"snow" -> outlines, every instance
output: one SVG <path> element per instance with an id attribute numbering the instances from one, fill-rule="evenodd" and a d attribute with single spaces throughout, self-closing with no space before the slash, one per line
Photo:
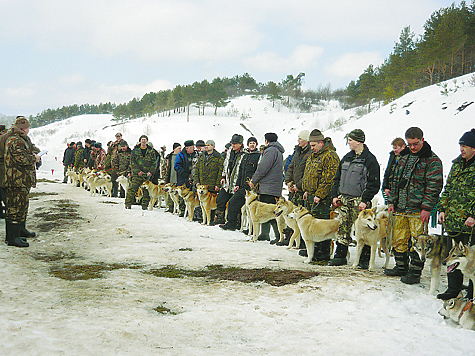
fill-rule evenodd
<path id="1" fill-rule="evenodd" d="M 262 142 L 264 132 L 274 131 L 290 155 L 299 131 L 303 129 L 324 128 L 330 120 L 345 118 L 349 122 L 339 131 L 325 131 L 333 140 L 340 156 L 348 152 L 343 136 L 354 128 L 364 129 L 370 150 L 378 157 L 383 173 L 394 136 L 402 136 L 409 126 L 420 126 L 424 131 L 426 139 L 443 161 L 446 175 L 458 151 L 458 138 L 473 126 L 475 104 L 458 113 L 457 108 L 475 97 L 475 88 L 467 85 L 467 76 L 458 79 L 459 90 L 443 96 L 440 87 L 434 86 L 413 92 L 374 112 L 356 120 L 354 110 L 344 111 L 334 102 L 328 103 L 325 111 L 305 114 L 274 107 L 268 101 L 242 97 L 234 100 L 215 117 L 212 108 L 206 108 L 206 116 L 191 115 L 187 124 L 185 114 L 139 119 L 116 126 L 109 115 L 92 115 L 77 117 L 32 130 L 30 136 L 38 147 L 49 151 L 37 176 L 44 179 L 32 193 L 44 193 L 31 199 L 28 227 L 40 233 L 27 250 L 4 246 L 0 251 L 0 354 L 5 355 L 278 355 L 286 354 L 359 355 L 449 354 L 465 355 L 475 348 L 473 331 L 463 329 L 438 315 L 442 302 L 428 294 L 430 280 L 428 262 L 420 285 L 406 286 L 396 278 L 383 276 L 381 267 L 384 259 L 377 257 L 377 272 L 353 270 L 348 266 L 332 267 L 305 264 L 296 251 L 262 242 L 251 243 L 243 234 L 189 222 L 158 209 L 143 211 L 137 206 L 125 211 L 122 199 L 92 196 L 82 189 L 63 184 L 61 159 L 67 141 L 93 138 L 105 144 L 119 130 L 131 145 L 145 132 L 156 147 L 166 144 L 169 152 L 173 143 L 193 139 L 215 139 L 219 151 L 234 133 L 242 133 L 246 139 L 251 135 L 239 124 L 243 124 Z M 264 283 L 246 283 L 198 278 L 173 279 L 156 277 L 145 272 L 149 269 L 172 265 L 182 268 L 198 269 L 217 264 L 247 268 L 294 269 L 319 272 L 319 276 L 294 284 L 277 287 Z M 141 264 L 139 269 L 126 268 L 103 273 L 105 278 L 71 281 L 61 279 L 50 275 L 50 267 L 69 263 L 85 264 L 99 262 L 110 263 Z M 40 213 L 51 211 L 63 199 L 73 202 L 82 219 L 65 222 L 50 231 L 39 231 Z M 46 262 L 34 258 L 40 254 L 51 255 L 59 252 L 73 254 L 75 258 Z M 161 304 L 177 314 L 163 315 L 153 310 Z M 227 116 L 231 103 L 240 112 L 236 116 Z M 445 290 L 447 279 L 443 276 L 440 289 Z M 242 113 L 246 113 L 251 117 L 241 121 Z M 355 254 L 351 247 L 350 265 Z"/>

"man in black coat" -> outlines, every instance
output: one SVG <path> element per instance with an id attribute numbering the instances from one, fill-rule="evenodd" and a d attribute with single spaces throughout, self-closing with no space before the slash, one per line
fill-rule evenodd
<path id="1" fill-rule="evenodd" d="M 244 156 L 241 161 L 236 186 L 234 189 L 234 193 L 228 203 L 228 211 L 227 222 L 218 226 L 225 230 L 235 230 L 239 228 L 240 224 L 238 220 L 241 210 L 241 209 L 245 202 L 245 192 L 251 188 L 248 183 L 256 170 L 260 155 L 258 148 L 258 143 L 256 137 L 250 137 L 247 142 L 248 148 L 244 150 Z"/>

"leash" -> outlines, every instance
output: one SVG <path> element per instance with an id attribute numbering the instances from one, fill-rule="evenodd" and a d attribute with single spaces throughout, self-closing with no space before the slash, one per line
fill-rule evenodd
<path id="1" fill-rule="evenodd" d="M 460 313 L 458 319 L 459 317 L 459 321 L 460 320 L 464 313 L 472 307 L 473 303 L 473 299 L 469 300 L 468 301 Z"/>

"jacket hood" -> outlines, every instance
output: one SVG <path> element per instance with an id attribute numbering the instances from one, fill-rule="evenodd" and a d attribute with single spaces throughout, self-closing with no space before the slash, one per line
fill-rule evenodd
<path id="1" fill-rule="evenodd" d="M 285 151 L 284 147 L 278 142 L 276 141 L 274 142 L 269 143 L 269 144 L 266 148 L 266 149 L 271 147 L 275 147 L 276 148 L 282 153 L 286 152 Z"/>

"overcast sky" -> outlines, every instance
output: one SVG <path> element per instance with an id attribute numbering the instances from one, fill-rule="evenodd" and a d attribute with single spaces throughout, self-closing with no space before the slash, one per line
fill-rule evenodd
<path id="1" fill-rule="evenodd" d="M 0 113 L 8 115 L 33 115 L 48 108 L 55 108 L 76 103 L 125 102 L 151 91 L 157 91 L 216 77 L 230 77 L 248 72 L 259 82 L 280 81 L 290 74 L 306 73 L 304 86 L 314 89 L 329 83 L 333 89 L 344 87 L 352 80 L 356 79 L 369 64 L 379 65 L 389 55 L 403 28 L 409 24 L 413 32 L 420 35 L 424 24 L 433 12 L 452 3 L 447 0 L 252 0 L 93 0 L 0 0 Z"/>

